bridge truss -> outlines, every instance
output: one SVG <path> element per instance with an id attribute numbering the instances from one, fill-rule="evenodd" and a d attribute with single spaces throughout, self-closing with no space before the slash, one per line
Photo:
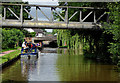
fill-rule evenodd
<path id="1" fill-rule="evenodd" d="M 82 29 L 96 28 L 100 28 L 101 24 L 100 23 L 101 18 L 107 14 L 106 11 L 105 11 L 99 16 L 96 15 L 96 11 L 97 11 L 106 10 L 102 8 L 86 7 L 79 7 L 63 6 L 52 6 L 38 5 L 22 4 L 14 4 L 0 3 L 0 6 L 4 7 L 3 8 L 3 13 L 1 17 L 2 19 L 0 23 L 1 26 L 2 24 L 2 27 L 7 27 L 24 28 L 37 28 L 54 29 L 68 29 L 72 28 L 76 29 L 77 27 L 77 29 L 84 28 Z M 18 16 L 16 13 L 16 12 L 11 9 L 11 6 L 18 6 L 20 7 L 20 11 Z M 37 16 L 39 16 L 38 10 L 39 11 L 46 17 L 47 21 L 40 21 L 39 18 L 41 18 Z M 37 12 L 33 12 L 35 16 L 35 17 L 24 7 L 28 7 L 26 6 L 33 7 L 35 8 L 33 9 Z M 25 12 L 33 19 L 29 20 L 25 20 L 23 17 L 23 13 Z M 48 17 L 47 14 L 41 9 L 43 8 L 49 8 L 51 13 L 50 13 Z M 79 21 L 75 21 L 73 20 L 71 21 L 72 18 L 77 15 L 78 13 L 79 15 Z M 90 11 L 88 13 L 85 17 L 81 16 L 85 13 L 83 11 L 85 9 Z M 17 19 L 11 19 L 6 16 L 7 14 L 14 15 L 14 17 Z M 86 22 L 86 19 L 90 18 L 91 16 L 93 17 L 92 21 Z M 62 20 L 58 20 L 60 21 L 55 20 L 55 15 L 60 16 L 58 17 Z M 69 9 L 73 9 L 76 11 L 72 12 L 69 12 Z M 59 12 L 62 11 L 64 11 L 64 16 L 60 14 L 62 13 Z M 11 13 L 7 13 L 8 10 Z M 14 10 L 16 10 L 15 8 Z M 57 10 L 61 10 L 59 11 Z M 70 15 L 71 13 L 71 17 Z"/>

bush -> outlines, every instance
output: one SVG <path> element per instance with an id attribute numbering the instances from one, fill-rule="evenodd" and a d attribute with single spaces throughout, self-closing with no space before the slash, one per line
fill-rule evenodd
<path id="1" fill-rule="evenodd" d="M 23 43 L 24 36 L 22 32 L 20 30 L 16 29 L 11 29 L 5 30 L 7 29 L 2 29 L 2 47 L 3 49 L 10 48 L 14 48 L 18 46 L 21 46 L 22 41 Z"/>

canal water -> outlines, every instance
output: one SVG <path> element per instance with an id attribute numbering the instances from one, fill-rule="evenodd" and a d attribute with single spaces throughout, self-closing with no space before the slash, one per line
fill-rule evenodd
<path id="1" fill-rule="evenodd" d="M 72 81 L 73 82 L 80 82 L 89 83 L 89 82 L 93 83 L 100 82 L 108 83 L 112 82 L 116 82 L 116 83 L 120 81 L 120 73 L 115 71 L 114 69 L 114 65 L 112 65 L 105 63 L 101 63 L 97 62 L 87 59 L 84 58 L 83 54 L 79 53 L 81 52 L 77 50 L 71 50 L 56 48 L 44 48 L 44 50 L 40 53 L 38 58 L 35 56 L 31 56 L 31 58 L 29 59 L 25 56 L 22 57 L 17 61 L 10 66 L 2 70 L 2 82 L 5 83 L 15 83 L 17 82 L 22 83 L 37 82 L 41 82 L 41 83 L 46 81 L 47 82 L 68 82 Z"/>

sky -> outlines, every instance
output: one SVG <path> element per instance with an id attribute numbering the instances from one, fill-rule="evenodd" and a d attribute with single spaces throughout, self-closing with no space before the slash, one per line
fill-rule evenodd
<path id="1" fill-rule="evenodd" d="M 24 0 L 22 0 L 26 2 L 27 1 L 29 2 L 29 4 L 44 5 L 55 5 L 53 6 L 58 5 L 58 0 Z M 38 9 L 38 20 L 43 21 L 48 21 L 48 20 Z M 50 19 L 51 13 L 50 8 L 41 8 L 41 9 Z M 35 8 L 33 7 L 32 6 L 30 14 L 34 17 L 36 17 L 36 14 L 33 12 L 35 12 Z M 52 29 L 46 29 L 47 32 L 52 32 Z M 31 32 L 33 32 L 33 30 L 29 29 L 27 29 Z"/>

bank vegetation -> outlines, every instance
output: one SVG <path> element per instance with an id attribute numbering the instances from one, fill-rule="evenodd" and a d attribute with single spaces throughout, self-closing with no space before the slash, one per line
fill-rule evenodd
<path id="1" fill-rule="evenodd" d="M 85 57 L 88 58 L 96 60 L 98 60 L 106 62 L 111 62 L 115 64 L 118 64 L 119 60 L 120 52 L 120 18 L 119 13 L 120 15 L 120 9 L 119 11 L 120 6 L 120 2 L 104 2 L 98 3 L 94 2 L 88 3 L 90 2 L 86 3 L 82 2 L 83 3 L 69 2 L 65 5 L 70 6 L 88 7 L 97 7 L 106 8 L 106 10 L 97 11 L 97 15 L 98 15 L 106 11 L 108 15 L 102 18 L 100 22 L 103 24 L 101 29 L 74 29 L 54 30 L 53 33 L 57 33 L 58 45 L 59 46 L 64 46 L 66 42 L 66 44 L 68 48 L 77 49 L 82 49 Z M 79 15 L 76 15 L 70 20 L 79 21 Z M 69 9 L 68 13 L 69 12 L 73 12 L 73 14 L 76 10 Z M 83 9 L 82 11 L 87 14 L 88 14 L 89 11 Z M 61 14 L 62 15 L 64 16 L 65 12 L 66 11 L 60 10 L 62 11 Z M 61 19 L 55 13 L 56 19 L 57 17 L 60 21 Z M 60 2 L 59 5 L 63 5 L 65 3 Z M 89 19 L 86 20 L 89 21 L 93 18 L 92 17 Z M 67 16 L 70 17 L 71 15 Z M 104 20 L 108 19 L 107 20 L 107 21 Z M 83 16 L 84 18 L 84 15 Z"/>

